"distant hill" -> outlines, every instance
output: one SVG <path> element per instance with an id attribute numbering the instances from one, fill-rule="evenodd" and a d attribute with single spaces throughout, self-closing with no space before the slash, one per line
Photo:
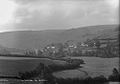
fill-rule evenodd
<path id="1" fill-rule="evenodd" d="M 52 30 L 36 31 L 18 31 L 10 32 L 0 33 L 0 45 L 10 48 L 26 49 L 31 48 L 29 49 L 37 48 L 38 48 L 38 49 L 43 47 L 51 43 L 62 42 L 62 43 L 67 41 L 68 40 L 72 40 L 78 42 L 78 41 L 83 42 L 87 39 L 92 39 L 96 37 L 104 38 L 108 37 L 113 38 L 118 36 L 118 25 L 100 25 L 98 26 L 93 26 L 78 28 L 63 30 Z"/>

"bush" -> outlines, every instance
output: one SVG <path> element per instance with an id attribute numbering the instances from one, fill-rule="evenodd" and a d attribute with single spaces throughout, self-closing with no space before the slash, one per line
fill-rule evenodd
<path id="1" fill-rule="evenodd" d="M 52 72 L 57 71 L 70 69 L 74 69 L 80 67 L 80 64 L 84 64 L 84 61 L 81 59 L 65 59 L 66 63 L 67 64 L 61 65 L 57 64 L 59 65 L 55 64 L 53 64 L 48 66 L 50 71 Z"/>
<path id="2" fill-rule="evenodd" d="M 107 77 L 106 79 L 103 75 L 99 75 L 101 76 L 95 77 L 93 79 L 94 82 L 102 83 L 107 81 Z"/>
<path id="3" fill-rule="evenodd" d="M 55 83 L 48 83 L 51 84 L 104 84 L 104 82 L 107 82 L 105 77 L 102 76 L 93 78 L 90 77 L 83 80 L 78 78 L 71 78 L 73 79 L 69 78 L 67 79 L 57 78 L 55 79 Z M 104 80 L 103 81 L 103 79 L 104 79 Z M 96 81 L 95 82 L 95 80 L 96 80 Z"/>
<path id="4" fill-rule="evenodd" d="M 48 68 L 43 64 L 41 63 L 37 66 L 39 67 L 37 67 L 33 70 L 28 72 L 24 72 L 24 73 L 19 72 L 19 77 L 22 79 L 34 79 L 35 77 L 39 77 L 39 78 L 43 77 L 44 79 L 45 75 L 47 75 L 49 73 L 48 70 L 49 72 Z"/>
<path id="5" fill-rule="evenodd" d="M 120 77 L 120 74 L 116 68 L 114 68 L 113 71 L 112 75 L 109 76 L 108 80 L 111 81 L 118 82 Z"/>

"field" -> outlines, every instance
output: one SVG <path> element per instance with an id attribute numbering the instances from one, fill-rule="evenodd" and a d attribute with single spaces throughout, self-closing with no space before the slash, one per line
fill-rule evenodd
<path id="1" fill-rule="evenodd" d="M 80 57 L 82 59 L 86 62 L 84 63 L 86 64 L 80 65 L 84 67 L 79 69 L 87 72 L 88 72 L 89 75 L 93 77 L 95 76 L 102 75 L 106 76 L 107 78 L 111 73 L 112 75 L 112 72 L 113 68 L 117 68 L 119 71 L 118 67 L 119 69 L 119 58 L 106 58 L 92 57 Z M 79 60 L 79 57 L 76 57 L 74 58 L 78 58 Z"/>
<path id="2" fill-rule="evenodd" d="M 75 69 L 71 70 L 67 70 L 56 72 L 53 73 L 53 75 L 59 78 L 61 77 L 64 78 L 75 78 L 77 77 L 83 79 L 87 77 L 85 73 L 84 75 L 84 72 L 87 72 L 89 76 L 95 77 L 93 76 L 103 75 L 107 77 L 112 73 L 112 69 L 114 68 L 118 68 L 119 63 L 119 59 L 117 58 L 106 58 L 90 57 L 75 57 L 73 58 L 79 59 L 83 59 L 85 62 L 85 64 L 79 66 L 82 66 L 82 68 Z M 48 65 L 49 64 L 64 64 L 64 62 L 63 61 L 53 60 L 55 61 L 45 58 L 32 58 L 16 57 L 0 57 L 0 76 L 14 76 L 18 75 L 18 72 L 23 72 L 32 70 L 37 67 L 37 65 L 41 62 Z M 25 84 L 23 83 L 27 84 L 37 84 L 41 82 L 37 82 L 33 81 L 29 83 L 24 83 L 26 82 L 22 83 Z M 12 82 L 14 84 L 14 81 L 12 79 L 10 83 L 10 81 L 6 82 L 3 83 L 7 84 L 10 84 Z M 2 80 L 0 83 L 1 84 L 3 84 Z M 110 83 L 106 83 L 104 84 L 108 84 Z M 18 84 L 20 83 L 21 84 L 20 81 L 19 83 L 16 84 Z M 15 84 L 17 83 L 15 81 Z"/>
<path id="3" fill-rule="evenodd" d="M 18 74 L 18 72 L 22 72 L 32 70 L 41 62 L 45 63 L 46 64 L 54 64 L 54 63 L 58 64 L 62 64 L 64 62 L 60 61 L 56 61 L 58 60 L 53 61 L 49 59 L 45 59 L 39 58 L 41 59 L 35 58 L 19 58 L 15 57 L 17 58 L 13 57 L 15 58 L 7 57 L 0 57 L 0 76 L 6 76 L 10 75 L 10 76 L 12 75 L 13 76 Z M 91 76 L 102 75 L 107 76 L 111 74 L 112 73 L 112 69 L 114 68 L 118 68 L 119 60 L 118 58 L 106 58 L 90 57 L 74 57 L 78 59 L 80 58 L 84 60 L 86 64 L 80 65 L 83 67 L 78 69 L 84 71 L 89 72 L 87 73 Z"/>
<path id="4" fill-rule="evenodd" d="M 60 64 L 61 65 L 65 64 L 67 62 L 56 60 L 54 60 L 54 61 L 50 59 L 46 58 L 31 58 L 17 57 L 2 57 L 1 55 L 0 60 L 0 76 L 15 76 L 19 73 L 17 72 L 21 72 L 30 71 L 34 69 L 38 66 L 39 63 L 44 63 L 46 65 Z"/>

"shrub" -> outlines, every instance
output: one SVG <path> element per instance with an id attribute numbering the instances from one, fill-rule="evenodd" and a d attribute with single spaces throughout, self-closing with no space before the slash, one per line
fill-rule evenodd
<path id="1" fill-rule="evenodd" d="M 110 80 L 108 81 L 113 81 L 118 82 L 120 77 L 120 74 L 116 68 L 114 68 L 113 71 L 112 75 L 110 75 L 108 79 Z"/>
<path id="2" fill-rule="evenodd" d="M 34 70 L 27 72 L 21 73 L 23 72 L 19 72 L 19 77 L 22 79 L 31 79 L 37 77 L 45 77 L 46 74 L 47 76 L 48 72 L 49 74 L 48 69 L 44 64 L 40 63 Z"/>

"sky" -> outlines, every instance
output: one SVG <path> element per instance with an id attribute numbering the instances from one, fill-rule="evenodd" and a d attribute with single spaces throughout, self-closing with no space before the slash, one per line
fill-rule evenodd
<path id="1" fill-rule="evenodd" d="M 85 26 L 102 25 L 114 24 L 118 24 L 118 16 L 119 4 L 119 0 L 0 0 L 0 32 L 12 31 L 23 30 L 37 30 L 56 29 L 65 29 L 81 27 Z"/>

